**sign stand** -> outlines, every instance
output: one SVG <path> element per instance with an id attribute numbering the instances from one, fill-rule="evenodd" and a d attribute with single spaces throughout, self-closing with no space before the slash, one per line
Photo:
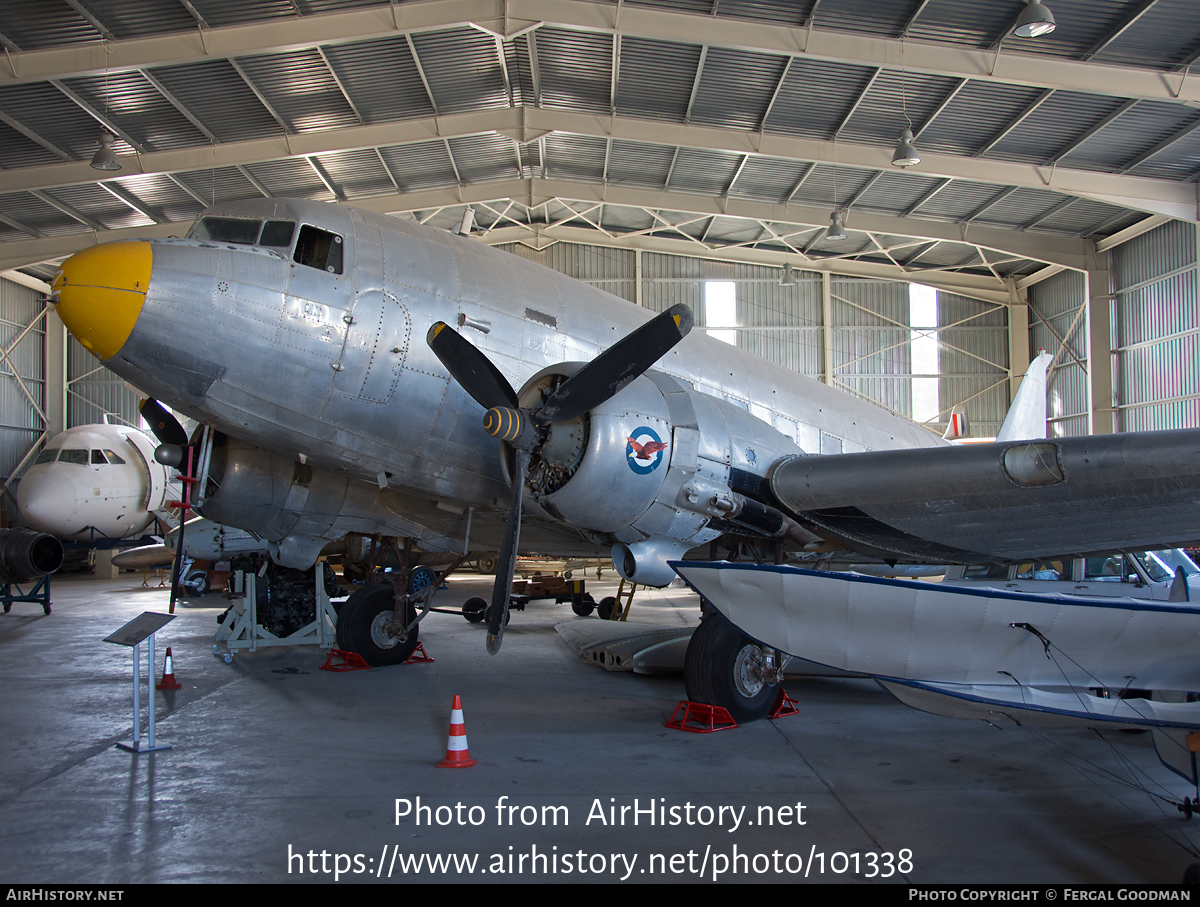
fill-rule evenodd
<path id="1" fill-rule="evenodd" d="M 107 642 L 128 646 L 132 651 L 132 678 L 133 702 L 132 740 L 117 743 L 117 747 L 135 753 L 153 752 L 172 748 L 173 744 L 154 741 L 154 670 L 155 666 L 154 637 L 157 631 L 174 619 L 174 615 L 144 612 L 103 640 Z M 146 740 L 140 737 L 140 717 L 139 694 L 140 672 L 140 643 L 148 639 L 148 669 L 147 674 L 148 724 Z"/>

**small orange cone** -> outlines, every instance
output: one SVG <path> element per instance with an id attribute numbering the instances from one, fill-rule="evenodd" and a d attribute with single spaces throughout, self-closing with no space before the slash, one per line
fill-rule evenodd
<path id="1" fill-rule="evenodd" d="M 162 680 L 156 685 L 156 689 L 161 690 L 169 690 L 180 689 L 181 685 L 175 678 L 173 672 L 173 664 L 172 651 L 171 647 L 167 647 L 164 662 L 164 672 Z"/>
<path id="2" fill-rule="evenodd" d="M 470 758 L 462 711 L 461 698 L 456 693 L 453 700 L 446 756 L 443 760 L 438 763 L 438 767 L 462 768 L 476 765 L 476 760 Z"/>

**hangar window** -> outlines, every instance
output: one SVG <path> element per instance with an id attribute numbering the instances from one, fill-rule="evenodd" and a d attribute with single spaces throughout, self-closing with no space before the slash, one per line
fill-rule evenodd
<path id="1" fill-rule="evenodd" d="M 297 263 L 336 274 L 342 274 L 342 237 L 310 225 L 303 225 L 301 229 L 293 258 Z"/>
<path id="2" fill-rule="evenodd" d="M 188 235 L 192 239 L 243 244 L 254 244 L 258 238 L 261 221 L 257 219 L 222 217 L 205 217 L 200 219 Z"/>
<path id="3" fill-rule="evenodd" d="M 84 449 L 63 449 L 60 454 L 57 462 L 66 463 L 70 463 L 80 465 L 88 465 L 89 459 L 89 451 Z"/>
<path id="4" fill-rule="evenodd" d="M 731 281 L 719 281 L 711 280 L 704 283 L 705 325 L 718 325 L 724 328 L 735 326 L 737 322 L 736 284 Z M 738 344 L 737 331 L 729 329 L 715 330 L 708 328 L 707 335 L 735 346 Z"/>

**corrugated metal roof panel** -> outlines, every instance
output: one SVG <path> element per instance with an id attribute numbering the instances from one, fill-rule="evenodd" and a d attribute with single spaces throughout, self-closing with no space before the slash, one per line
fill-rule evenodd
<path id="1" fill-rule="evenodd" d="M 90 159 L 97 147 L 97 137 L 101 129 L 100 124 L 53 86 L 44 82 L 0 87 L 0 108 L 30 130 L 77 159 Z M 122 154 L 133 151 L 123 142 L 119 141 L 113 144 Z"/>
<path id="2" fill-rule="evenodd" d="M 439 32 L 416 34 L 413 39 L 421 65 L 432 90 L 438 111 L 442 114 L 482 109 L 508 107 L 508 97 L 494 39 L 476 29 L 463 27 Z"/>
<path id="3" fill-rule="evenodd" d="M 1170 68 L 1183 62 L 1196 49 L 1196 35 L 1194 29 L 1181 28 L 1180 24 L 1188 21 L 1196 12 L 1195 0 L 1159 0 L 1141 18 L 1094 58 L 1097 63 L 1120 64 Z"/>
<path id="4" fill-rule="evenodd" d="M 849 112 L 870 81 L 874 71 L 874 67 L 842 64 L 798 58 L 793 61 L 784 84 L 768 117 L 766 127 L 770 132 L 826 137 L 831 136 Z"/>
<path id="5" fill-rule="evenodd" d="M 235 166 L 191 171 L 175 175 L 198 195 L 207 200 L 210 205 L 237 200 L 261 198 L 262 194 L 253 185 Z"/>
<path id="6" fill-rule="evenodd" d="M 401 191 L 407 191 L 456 185 L 457 180 L 444 143 L 439 140 L 398 146 L 385 147 L 380 150 Z"/>
<path id="7" fill-rule="evenodd" d="M 895 142 L 900 132 L 907 124 L 905 112 L 919 128 L 957 87 L 962 80 L 951 77 L 884 69 L 874 81 L 863 99 L 839 134 L 839 137 L 857 141 L 891 144 Z"/>
<path id="8" fill-rule="evenodd" d="M 997 196 L 1004 189 L 993 184 L 976 183 L 964 180 L 955 180 L 921 206 L 919 215 L 957 220 L 967 217 L 981 206 Z"/>
<path id="9" fill-rule="evenodd" d="M 603 177 L 607 141 L 598 138 L 557 133 L 553 133 L 545 138 L 545 145 L 547 160 L 547 175 L 553 177 L 563 177 L 569 179 L 599 180 Z"/>
<path id="10" fill-rule="evenodd" d="M 325 53 L 358 110 L 366 122 L 379 122 L 432 115 L 433 108 L 409 49 L 408 42 L 402 37 L 388 37 L 377 40 L 326 47 Z"/>
<path id="11" fill-rule="evenodd" d="M 6 0 L 0 7 L 0 32 L 24 51 L 54 46 L 101 41 L 101 36 L 86 19 L 64 2 L 48 3 L 44 0 Z M 97 61 L 103 60 L 98 51 Z"/>
<path id="12" fill-rule="evenodd" d="M 210 141 L 168 101 L 139 72 L 127 72 L 69 80 L 64 83 L 99 112 L 107 111 L 109 118 L 127 134 L 149 151 L 159 151 L 205 144 Z"/>
<path id="13" fill-rule="evenodd" d="M 971 80 L 960 90 L 954 98 L 919 135 L 918 147 L 925 150 L 972 155 L 987 145 L 989 141 L 1006 127 L 1043 92 L 1040 88 L 1008 85 Z"/>
<path id="14" fill-rule="evenodd" d="M 306 198 L 333 202 L 333 196 L 305 158 L 292 158 L 285 160 L 257 163 L 247 166 L 247 170 L 275 196 Z"/>
<path id="15" fill-rule="evenodd" d="M 0 168 L 9 169 L 50 164 L 60 162 L 59 157 L 0 121 Z"/>
<path id="16" fill-rule="evenodd" d="M 349 199 L 362 198 L 395 192 L 395 188 L 374 148 L 318 155 L 317 159 L 331 181 Z"/>
<path id="17" fill-rule="evenodd" d="M 664 186 L 674 155 L 674 149 L 667 146 L 621 141 L 614 141 L 609 163 L 609 181 L 616 184 L 632 185 L 659 188 Z"/>
<path id="18" fill-rule="evenodd" d="M 741 156 L 726 152 L 680 148 L 670 183 L 666 188 L 712 195 L 722 195 L 729 184 L 741 160 Z"/>
<path id="19" fill-rule="evenodd" d="M 817 8 L 816 27 L 890 36 L 898 35 L 915 6 L 911 4 L 890 4 L 880 3 L 876 0 L 823 0 Z"/>
<path id="20" fill-rule="evenodd" d="M 519 175 L 513 140 L 493 132 L 492 134 L 453 139 L 449 141 L 454 160 L 460 175 L 465 182 L 475 182 L 515 178 Z"/>
<path id="21" fill-rule="evenodd" d="M 716 8 L 718 16 L 750 19 L 773 22 L 788 25 L 800 25 L 806 22 L 812 6 L 812 0 L 720 0 L 719 5 L 714 3 L 710 8 Z"/>
<path id="22" fill-rule="evenodd" d="M 908 37 L 916 41 L 929 41 L 937 43 L 949 43 L 974 47 L 988 47 L 1006 32 L 1022 7 L 1024 0 L 932 0 L 908 32 Z"/>
<path id="23" fill-rule="evenodd" d="M 21 192 L 7 194 L 0 196 L 0 210 L 22 224 L 49 236 L 74 233 L 89 229 L 79 222 L 33 195 Z"/>
<path id="24" fill-rule="evenodd" d="M 298 14 L 291 0 L 189 0 L 210 27 L 214 27 L 286 17 L 293 17 Z"/>
<path id="25" fill-rule="evenodd" d="M 653 119 L 682 120 L 686 114 L 701 49 L 695 45 L 650 40 L 627 36 L 622 39 L 618 86 L 618 113 Z"/>
<path id="26" fill-rule="evenodd" d="M 313 48 L 288 53 L 241 57 L 237 60 L 253 84 L 282 119 L 296 132 L 305 132 L 354 125 L 358 120 L 319 53 Z"/>
<path id="27" fill-rule="evenodd" d="M 152 225 L 153 221 L 116 198 L 97 184 L 87 184 L 48 190 L 47 195 L 69 206 L 80 213 L 100 223 L 108 229 L 115 229 Z"/>
<path id="28" fill-rule="evenodd" d="M 532 37 L 536 44 L 541 85 L 541 102 L 543 107 L 603 113 L 610 113 L 611 107 L 612 50 L 613 39 L 611 35 L 552 28 L 547 26 L 533 32 Z"/>
<path id="29" fill-rule="evenodd" d="M 86 6 L 116 39 L 140 37 L 196 29 L 197 22 L 181 3 L 165 4 L 158 0 L 86 0 Z"/>
<path id="30" fill-rule="evenodd" d="M 731 128 L 758 129 L 788 61 L 781 56 L 711 47 L 706 56 L 701 81 L 692 110 L 692 121 Z"/>
<path id="31" fill-rule="evenodd" d="M 170 178 L 162 174 L 137 174 L 110 180 L 123 188 L 152 211 L 166 220 L 173 222 L 192 220 L 205 208 Z"/>
<path id="32" fill-rule="evenodd" d="M 917 202 L 940 182 L 940 178 L 925 176 L 919 173 L 908 171 L 884 171 L 882 175 L 855 204 L 855 208 L 874 210 L 894 214 L 900 214 Z"/>
<path id="33" fill-rule="evenodd" d="M 775 203 L 782 203 L 786 201 L 802 176 L 810 170 L 810 165 L 805 162 L 752 155 L 746 163 L 731 191 L 730 196 L 757 199 Z"/>
<path id="34" fill-rule="evenodd" d="M 1106 171 L 1116 170 L 1126 165 L 1144 151 L 1148 150 L 1183 126 L 1200 118 L 1200 114 L 1180 105 L 1148 101 L 1140 102 L 1079 147 L 1061 160 L 1063 166 Z"/>
<path id="35" fill-rule="evenodd" d="M 1154 155 L 1138 166 L 1128 170 L 1129 175 L 1183 181 L 1188 181 L 1200 172 L 1200 128 L 1190 134 L 1174 142 L 1158 154 Z"/>
<path id="36" fill-rule="evenodd" d="M 977 217 L 977 223 L 1014 227 L 1022 226 L 1029 223 L 1063 200 L 1064 196 L 1048 190 L 1020 189 L 1006 196 Z"/>
<path id="37" fill-rule="evenodd" d="M 829 206 L 842 205 L 856 194 L 874 175 L 873 171 L 842 167 L 826 164 L 817 164 L 794 197 L 795 202 Z"/>
<path id="38" fill-rule="evenodd" d="M 152 73 L 181 103 L 221 141 L 240 141 L 282 134 L 282 129 L 262 104 L 245 81 L 225 59 L 153 69 Z"/>
<path id="39" fill-rule="evenodd" d="M 1036 163 L 1042 163 L 1054 158 L 1123 104 L 1121 99 L 1077 92 L 1057 91 L 984 155 L 988 158 Z"/>

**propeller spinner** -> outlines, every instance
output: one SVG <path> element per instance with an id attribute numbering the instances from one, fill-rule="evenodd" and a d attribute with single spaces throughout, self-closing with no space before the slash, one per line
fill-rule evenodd
<path id="1" fill-rule="evenodd" d="M 485 429 L 515 449 L 514 493 L 500 555 L 488 618 L 487 650 L 491 655 L 499 651 L 506 620 L 519 540 L 522 498 L 531 455 L 538 452 L 546 442 L 550 424 L 579 417 L 619 393 L 687 335 L 694 323 L 688 306 L 678 303 L 620 340 L 559 385 L 538 410 L 520 407 L 515 390 L 495 365 L 479 350 L 442 321 L 433 325 L 427 335 L 427 343 L 453 377 L 485 410 Z"/>

